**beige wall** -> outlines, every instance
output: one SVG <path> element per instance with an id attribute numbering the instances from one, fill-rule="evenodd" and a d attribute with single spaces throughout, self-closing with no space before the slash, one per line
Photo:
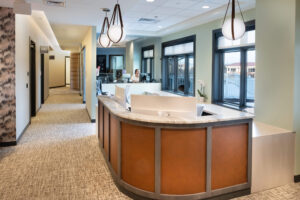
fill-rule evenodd
<path id="1" fill-rule="evenodd" d="M 126 44 L 126 71 L 132 75 L 134 74 L 135 69 L 141 69 L 141 47 L 139 42 L 133 41 L 131 41 Z"/>
<path id="2" fill-rule="evenodd" d="M 133 65 L 134 51 L 134 43 L 132 40 L 130 43 L 129 41 L 126 45 L 126 69 L 127 73 L 128 73 L 132 74 L 134 70 L 133 71 L 134 65 L 133 67 L 134 63 Z"/>
<path id="3" fill-rule="evenodd" d="M 44 34 L 40 29 L 31 16 L 22 15 L 16 14 L 16 47 L 15 49 L 16 53 L 15 57 L 16 69 L 16 125 L 17 139 L 28 124 L 30 120 L 29 93 L 29 86 L 27 89 L 26 84 L 29 84 L 29 77 L 27 74 L 29 71 L 29 37 L 36 43 L 36 102 L 36 111 L 41 105 L 41 86 L 40 77 L 41 73 L 40 68 L 40 46 L 45 46 L 50 45 L 47 38 Z"/>
<path id="4" fill-rule="evenodd" d="M 256 44 L 257 58 L 256 85 L 256 105 L 255 112 L 257 120 L 276 126 L 287 129 L 292 130 L 296 132 L 296 150 L 295 175 L 300 175 L 300 103 L 300 15 L 300 0 L 257 0 L 256 3 Z"/>
<path id="5" fill-rule="evenodd" d="M 300 102 L 300 52 L 300 0 L 296 0 L 296 26 L 295 47 L 295 71 L 294 76 L 295 80 L 294 84 L 295 84 L 294 107 L 294 130 L 296 130 L 296 166 L 295 173 L 296 175 L 300 175 Z"/>
<path id="6" fill-rule="evenodd" d="M 96 44 L 96 27 L 90 27 L 88 32 L 87 34 L 82 42 L 82 47 L 85 47 L 86 55 L 85 63 L 86 69 L 85 75 L 86 83 L 86 106 L 91 120 L 97 119 L 96 118 L 96 113 L 95 109 L 97 101 L 96 92 L 96 51 L 97 53 Z"/>
<path id="7" fill-rule="evenodd" d="M 294 90 L 294 67 L 295 23 L 295 0 L 291 0 L 287 1 L 283 0 L 258 0 L 256 3 L 256 72 L 256 88 L 255 99 L 256 103 L 255 108 L 256 120 L 284 128 L 289 130 L 293 130 L 293 113 L 294 109 L 293 104 Z"/>
<path id="8" fill-rule="evenodd" d="M 65 71 L 65 58 L 66 56 L 70 56 L 70 53 L 68 53 L 61 51 L 62 52 L 51 51 L 50 53 L 49 51 L 49 56 L 53 55 L 55 56 L 55 60 L 49 60 L 49 87 L 56 87 L 65 86 L 65 76 L 66 78 Z"/>

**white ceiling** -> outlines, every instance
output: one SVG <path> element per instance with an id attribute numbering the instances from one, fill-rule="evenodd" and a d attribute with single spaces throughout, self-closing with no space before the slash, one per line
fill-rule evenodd
<path id="1" fill-rule="evenodd" d="M 119 0 L 127 34 L 127 40 L 136 39 L 137 37 L 154 36 L 161 36 L 178 31 L 193 27 L 223 17 L 225 12 L 226 6 L 229 0 L 156 0 L 150 3 L 145 0 Z M 44 0 L 25 0 L 32 4 L 32 9 L 44 11 L 62 48 L 67 49 L 71 48 L 80 41 L 86 32 L 88 26 L 97 26 L 97 31 L 99 34 L 105 14 L 100 8 L 111 8 L 110 16 L 117 0 L 66 0 L 66 7 L 61 7 L 51 6 L 44 4 Z M 239 0 L 243 11 L 255 7 L 255 0 Z M 141 18 L 157 19 L 158 23 L 149 24 L 137 22 Z M 0 5 L 12 6 L 13 0 L 1 0 Z M 209 9 L 204 9 L 203 6 L 209 6 Z"/>
<path id="2" fill-rule="evenodd" d="M 61 48 L 64 50 L 75 51 L 79 51 L 79 47 L 81 46 L 81 41 L 83 40 L 87 33 L 89 28 L 89 26 L 75 25 L 55 24 L 51 24 L 51 26 L 54 32 L 59 43 Z"/>
<path id="3" fill-rule="evenodd" d="M 156 0 L 152 3 L 149 3 L 145 0 L 139 0 L 136 5 L 129 9 L 128 13 L 124 13 L 125 17 L 124 21 L 127 23 L 130 30 L 136 30 L 157 31 L 167 28 L 171 26 L 189 19 L 202 14 L 223 6 L 227 4 L 229 0 Z M 156 19 L 160 22 L 152 25 L 139 23 L 138 20 L 141 17 Z M 201 8 L 204 6 L 209 6 L 208 9 Z M 252 0 L 248 0 L 247 2 L 252 2 Z"/>
<path id="4" fill-rule="evenodd" d="M 160 35 L 160 32 L 165 30 L 175 25 L 186 21 L 197 16 L 202 17 L 207 13 L 210 17 L 206 16 L 206 20 L 215 19 L 211 12 L 216 9 L 222 8 L 222 12 L 219 13 L 218 18 L 225 14 L 225 8 L 229 0 L 156 0 L 151 3 L 144 0 L 119 0 L 119 4 L 121 5 L 122 12 L 127 31 L 129 35 L 140 35 L 144 36 L 151 35 Z M 44 10 L 51 24 L 65 24 L 80 25 L 97 26 L 97 32 L 100 32 L 101 26 L 103 20 L 104 14 L 101 10 L 101 8 L 111 8 L 111 13 L 117 0 L 66 0 L 66 7 L 64 8 L 45 5 L 42 0 L 26 0 L 32 3 L 32 9 Z M 239 0 L 243 9 L 247 9 L 255 7 L 255 0 Z M 150 18 L 159 20 L 159 22 L 154 24 L 148 24 L 137 22 L 141 18 Z M 211 7 L 207 9 L 201 8 L 205 5 Z"/>

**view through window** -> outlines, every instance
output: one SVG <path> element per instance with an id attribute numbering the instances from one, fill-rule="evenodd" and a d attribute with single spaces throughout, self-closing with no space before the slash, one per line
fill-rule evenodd
<path id="1" fill-rule="evenodd" d="M 256 58 L 256 54 L 255 50 L 250 50 L 248 51 L 247 52 L 247 89 L 246 106 L 250 107 L 254 107 L 255 93 L 255 73 L 256 69 L 255 67 L 256 63 L 255 62 Z"/>
<path id="2" fill-rule="evenodd" d="M 154 78 L 154 45 L 150 45 L 152 46 L 144 47 L 142 49 L 142 66 L 141 71 L 142 79 L 147 79 L 144 81 L 152 81 Z"/>
<path id="3" fill-rule="evenodd" d="M 255 40 L 255 22 L 248 22 L 246 34 L 241 39 L 233 41 L 227 39 L 222 35 L 221 30 L 214 31 L 214 52 L 213 59 L 214 57 L 213 72 L 213 102 L 216 103 L 247 110 L 251 110 L 255 105 L 255 79 L 256 67 L 255 59 L 256 61 Z"/>
<path id="4" fill-rule="evenodd" d="M 163 43 L 163 74 L 162 78 L 163 86 L 163 90 L 186 96 L 195 96 L 194 85 L 195 75 L 194 58 L 194 54 L 195 36 L 189 36 L 191 37 L 184 38 L 174 41 Z"/>

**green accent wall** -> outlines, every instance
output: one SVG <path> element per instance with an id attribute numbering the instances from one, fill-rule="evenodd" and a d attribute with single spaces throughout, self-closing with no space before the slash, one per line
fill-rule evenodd
<path id="1" fill-rule="evenodd" d="M 161 78 L 161 44 L 164 42 L 174 40 L 192 35 L 196 35 L 196 60 L 195 58 L 196 69 L 195 67 L 196 75 L 195 79 L 197 84 L 195 85 L 196 91 L 199 87 L 198 80 L 203 80 L 206 85 L 206 93 L 208 97 L 208 102 L 211 102 L 212 68 L 212 30 L 218 29 L 222 27 L 222 18 L 205 24 L 199 25 L 189 29 L 181 31 L 161 37 L 151 38 L 143 40 L 144 41 L 135 42 L 140 50 L 144 46 L 155 45 L 155 79 L 160 80 Z M 245 21 L 249 21 L 255 19 L 255 8 L 244 12 Z M 141 50 L 136 51 L 134 57 L 139 56 L 139 60 L 140 58 Z"/>

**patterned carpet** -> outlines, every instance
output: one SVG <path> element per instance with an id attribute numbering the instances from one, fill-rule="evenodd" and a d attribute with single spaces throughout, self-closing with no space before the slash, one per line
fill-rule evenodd
<path id="1" fill-rule="evenodd" d="M 95 125 L 91 124 L 86 110 L 85 105 L 81 104 L 82 100 L 78 93 L 66 88 L 51 89 L 50 96 L 39 112 L 36 117 L 32 119 L 32 123 L 24 134 L 17 146 L 13 147 L 0 148 L 0 200 L 24 200 L 49 199 L 58 200 L 62 199 L 71 200 L 110 200 L 129 199 L 117 189 L 114 184 L 98 147 L 97 137 L 95 133 Z M 240 198 L 238 200 L 247 200 L 300 199 L 300 184 L 291 184 L 286 186 Z"/>
<path id="2" fill-rule="evenodd" d="M 84 104 L 80 104 L 83 100 L 77 93 L 65 88 L 51 90 L 50 96 L 39 112 L 36 117 L 32 119 L 32 123 L 21 139 L 19 144 L 15 147 L 0 148 L 0 200 L 7 200 L 14 199 L 18 200 L 51 199 L 55 200 L 64 199 L 81 199 L 92 200 L 97 199 L 106 200 L 129 199 L 119 191 L 114 184 L 98 147 L 97 138 L 95 134 L 95 124 L 91 124 Z"/>

